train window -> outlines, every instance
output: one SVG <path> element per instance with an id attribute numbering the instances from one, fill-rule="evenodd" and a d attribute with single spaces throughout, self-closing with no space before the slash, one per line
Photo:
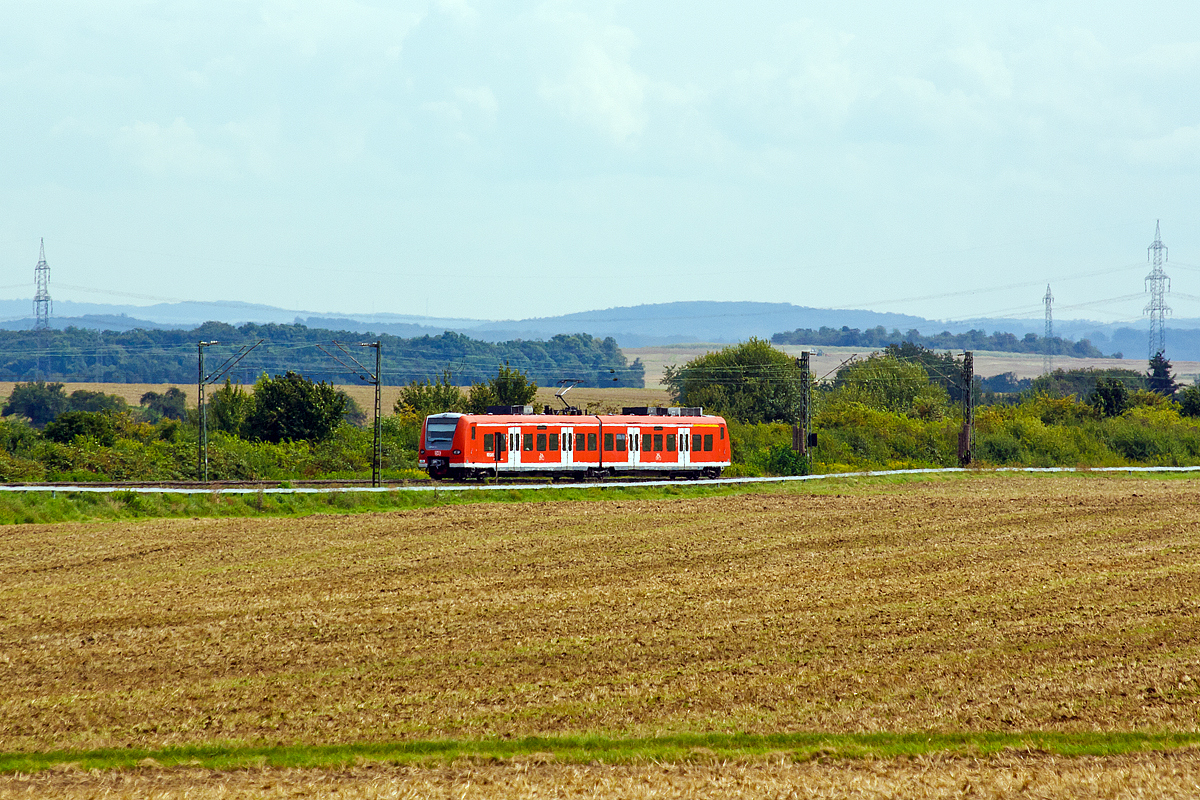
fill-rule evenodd
<path id="1" fill-rule="evenodd" d="M 559 433 L 549 433 L 549 450 L 556 453 L 559 449 Z"/>
<path id="2" fill-rule="evenodd" d="M 693 434 L 692 437 L 691 449 L 693 452 L 702 450 L 702 438 L 701 434 Z"/>
<path id="3" fill-rule="evenodd" d="M 667 434 L 665 439 L 666 449 L 667 452 L 675 452 L 676 448 L 676 438 L 675 434 Z"/>
<path id="4" fill-rule="evenodd" d="M 542 452 L 546 451 L 547 447 L 547 435 L 544 433 L 538 433 L 536 436 L 536 447 L 537 451 Z"/>
<path id="5" fill-rule="evenodd" d="M 627 437 L 626 434 L 618 433 L 615 438 L 616 438 L 616 450 L 619 452 L 626 452 L 626 441 Z"/>
<path id="6" fill-rule="evenodd" d="M 654 451 L 659 452 L 663 451 L 663 434 L 657 433 L 653 435 L 653 447 Z"/>
<path id="7" fill-rule="evenodd" d="M 587 449 L 586 442 L 586 435 L 582 433 L 577 433 L 575 436 L 575 451 L 583 451 Z M 591 449 L 595 450 L 594 441 L 594 434 L 592 434 L 592 445 Z"/>
<path id="8" fill-rule="evenodd" d="M 610 433 L 606 433 L 604 436 L 604 451 L 614 451 L 614 434 Z"/>
<path id="9" fill-rule="evenodd" d="M 484 452 L 491 452 L 494 450 L 495 442 L 495 435 L 491 433 L 484 433 Z"/>
<path id="10" fill-rule="evenodd" d="M 425 449 L 449 449 L 452 444 L 454 434 L 457 424 L 457 419 L 430 419 L 427 424 Z"/>
<path id="11" fill-rule="evenodd" d="M 724 441 L 725 435 L 725 430 L 724 426 L 719 427 L 720 435 L 720 440 Z"/>
<path id="12" fill-rule="evenodd" d="M 636 432 L 632 434 L 629 434 L 629 448 L 631 451 L 635 451 L 639 449 L 639 436 Z"/>
<path id="13" fill-rule="evenodd" d="M 713 451 L 713 434 L 704 434 L 704 451 L 709 452 Z"/>
<path id="14" fill-rule="evenodd" d="M 496 447 L 498 452 L 504 452 L 506 448 L 505 446 L 506 440 L 506 436 L 500 433 L 495 433 L 495 441 Z"/>
<path id="15" fill-rule="evenodd" d="M 523 433 L 523 451 L 533 451 L 533 433 Z"/>
<path id="16" fill-rule="evenodd" d="M 589 433 L 587 436 L 587 451 L 597 451 L 597 435 L 593 433 Z"/>
<path id="17" fill-rule="evenodd" d="M 472 424 L 470 429 L 471 435 L 471 439 L 474 440 L 476 439 L 476 425 Z"/>

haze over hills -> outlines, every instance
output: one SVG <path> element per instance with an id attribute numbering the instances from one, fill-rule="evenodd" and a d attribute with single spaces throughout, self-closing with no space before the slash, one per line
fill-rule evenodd
<path id="1" fill-rule="evenodd" d="M 493 342 L 520 339 L 546 339 L 560 333 L 587 333 L 600 338 L 611 336 L 624 348 L 698 342 L 729 343 L 804 328 L 873 328 L 879 326 L 904 333 L 914 329 L 926 335 L 942 332 L 961 333 L 972 329 L 1021 335 L 1044 332 L 1044 320 L 993 318 L 947 322 L 909 315 L 854 309 L 823 309 L 780 303 L 694 301 L 622 307 L 522 320 L 486 320 L 395 314 L 332 314 L 231 301 L 166 303 L 144 306 L 96 304 L 63 301 L 55 302 L 52 326 L 122 331 L 137 329 L 190 329 L 212 319 L 236 325 L 246 322 L 292 324 L 369 333 L 383 333 L 408 338 L 452 330 L 477 339 Z M 1107 354 L 1119 352 L 1132 359 L 1141 359 L 1147 350 L 1147 322 L 1107 324 L 1084 320 L 1055 320 L 1055 334 L 1073 340 L 1086 338 Z M 1168 327 L 1168 357 L 1189 360 L 1200 359 L 1200 319 L 1174 319 Z M 32 300 L 0 300 L 0 328 L 14 330 L 33 328 Z"/>

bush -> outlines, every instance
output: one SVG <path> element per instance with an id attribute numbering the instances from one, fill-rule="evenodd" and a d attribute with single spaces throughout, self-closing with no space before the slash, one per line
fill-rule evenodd
<path id="1" fill-rule="evenodd" d="M 251 395 L 239 385 L 233 385 L 230 379 L 226 379 L 224 385 L 212 393 L 207 402 L 207 423 L 210 430 L 236 434 L 241 430 L 252 402 Z"/>
<path id="2" fill-rule="evenodd" d="M 1200 417 L 1200 386 L 1193 385 L 1185 388 L 1179 392 L 1178 397 L 1180 405 L 1181 413 L 1189 417 Z"/>
<path id="3" fill-rule="evenodd" d="M 453 384 L 451 372 L 447 369 L 438 380 L 413 381 L 407 386 L 402 388 L 393 408 L 395 415 L 410 413 L 423 418 L 431 414 L 446 412 L 461 412 L 465 410 L 466 400 L 461 389 Z"/>
<path id="4" fill-rule="evenodd" d="M 685 406 L 698 406 L 724 415 L 729 419 L 752 423 L 777 422 L 790 423 L 800 418 L 802 410 L 802 388 L 800 370 L 793 359 L 764 340 L 752 338 L 746 342 L 698 357 L 678 368 L 667 367 L 663 382 L 670 390 L 674 401 Z"/>
<path id="5" fill-rule="evenodd" d="M 0 411 L 0 415 L 7 416 L 16 415 L 28 418 L 34 427 L 41 429 L 69 408 L 69 402 L 64 392 L 64 386 L 61 382 L 48 384 L 42 381 L 23 384 L 16 384 L 7 402 Z"/>
<path id="6" fill-rule="evenodd" d="M 186 394 L 176 387 L 171 387 L 161 394 L 153 391 L 143 394 L 139 401 L 141 405 L 148 408 L 152 413 L 162 417 L 180 420 L 186 419 L 187 414 L 186 407 Z"/>
<path id="7" fill-rule="evenodd" d="M 112 416 L 106 413 L 82 411 L 67 411 L 47 425 L 43 435 L 49 440 L 63 444 L 70 444 L 78 437 L 92 439 L 101 445 L 111 447 L 116 442 L 116 434 Z"/>
<path id="8" fill-rule="evenodd" d="M 1096 381 L 1095 387 L 1088 398 L 1088 402 L 1102 417 L 1115 417 L 1125 412 L 1130 406 L 1130 396 L 1122 380 L 1115 378 L 1101 378 Z"/>
<path id="9" fill-rule="evenodd" d="M 768 452 L 767 463 L 767 471 L 774 475 L 786 476 L 807 474 L 808 470 L 803 456 L 789 445 L 782 445 L 778 444 L 772 446 Z"/>
<path id="10" fill-rule="evenodd" d="M 832 405 L 841 402 L 859 403 L 870 409 L 916 415 L 924 419 L 941 419 L 948 409 L 949 395 L 943 387 L 932 383 L 926 370 L 920 363 L 903 360 L 890 354 L 884 355 L 874 354 L 866 359 L 850 364 L 838 372 L 831 391 L 821 401 Z"/>
<path id="11" fill-rule="evenodd" d="M 125 411 L 128 407 L 124 399 L 115 395 L 110 395 L 99 391 L 77 390 L 72 392 L 68 399 L 68 410 L 73 411 L 103 412 L 114 413 Z"/>
<path id="12" fill-rule="evenodd" d="M 532 404 L 536 396 L 537 384 L 529 380 L 526 374 L 514 368 L 510 369 L 506 364 L 498 368 L 496 377 L 483 384 L 475 384 L 471 386 L 465 403 L 467 410 L 471 413 L 485 413 L 489 406 L 500 405 L 514 406 Z M 443 378 L 448 379 L 448 373 Z"/>
<path id="13" fill-rule="evenodd" d="M 276 443 L 284 441 L 319 441 L 329 438 L 340 424 L 345 407 L 346 396 L 330 384 L 314 382 L 289 370 L 285 375 L 269 378 L 264 375 L 256 382 L 251 406 L 243 425 L 243 434 L 249 439 Z"/>

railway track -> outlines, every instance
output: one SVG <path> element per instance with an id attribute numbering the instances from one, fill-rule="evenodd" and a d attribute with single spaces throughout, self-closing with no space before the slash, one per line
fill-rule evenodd
<path id="1" fill-rule="evenodd" d="M 533 490 L 720 485 L 799 482 L 830 479 L 908 475 L 1002 472 L 1045 473 L 1200 473 L 1200 466 L 1126 466 L 1089 468 L 1063 467 L 1001 467 L 989 469 L 949 468 L 905 469 L 772 477 L 737 478 L 667 479 L 641 478 L 585 482 L 546 479 L 531 483 L 528 478 L 465 482 L 397 481 L 374 487 L 364 480 L 330 481 L 264 481 L 216 482 L 71 483 L 0 484 L 0 492 L 176 493 L 181 494 L 311 494 L 345 492 L 383 493 L 396 491 L 437 492 L 481 491 L 518 489 Z"/>

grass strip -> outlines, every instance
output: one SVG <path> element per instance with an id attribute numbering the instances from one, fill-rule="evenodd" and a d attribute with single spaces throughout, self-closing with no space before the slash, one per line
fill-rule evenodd
<path id="1" fill-rule="evenodd" d="M 913 474 L 866 477 L 839 477 L 821 481 L 711 485 L 672 484 L 668 486 L 579 488 L 557 487 L 552 491 L 515 488 L 497 491 L 461 491 L 294 494 L 199 494 L 114 492 L 106 494 L 82 492 L 0 492 L 0 525 L 166 518 L 277 517 L 299 517 L 317 514 L 345 514 L 382 512 L 485 503 L 645 500 L 781 493 L 819 495 L 917 483 L 970 480 L 1003 473 L 969 471 L 958 473 Z M 1099 473 L 1131 480 L 1195 480 L 1189 473 Z M 1052 473 L 1039 476 L 1047 480 L 1085 479 L 1089 473 Z"/>
<path id="2" fill-rule="evenodd" d="M 897 758 L 939 754 L 967 757 L 986 756 L 1006 751 L 1043 753 L 1067 757 L 1109 756 L 1139 752 L 1171 751 L 1200 745 L 1200 733 L 1103 732 L 936 733 L 932 732 L 849 734 L 807 733 L 754 735 L 750 734 L 682 734 L 649 738 L 561 737 L 533 737 L 509 740 L 446 740 L 328 745 L 254 746 L 227 744 L 185 746 L 160 749 L 111 749 L 0 754 L 0 773 L 29 773 L 70 765 L 86 770 L 102 770 L 186 766 L 217 770 L 252 768 L 333 768 L 366 762 L 429 766 L 447 764 L 461 758 L 492 760 L 550 756 L 562 763 L 618 763 L 741 760 L 783 755 L 797 761 L 819 758 Z"/>

